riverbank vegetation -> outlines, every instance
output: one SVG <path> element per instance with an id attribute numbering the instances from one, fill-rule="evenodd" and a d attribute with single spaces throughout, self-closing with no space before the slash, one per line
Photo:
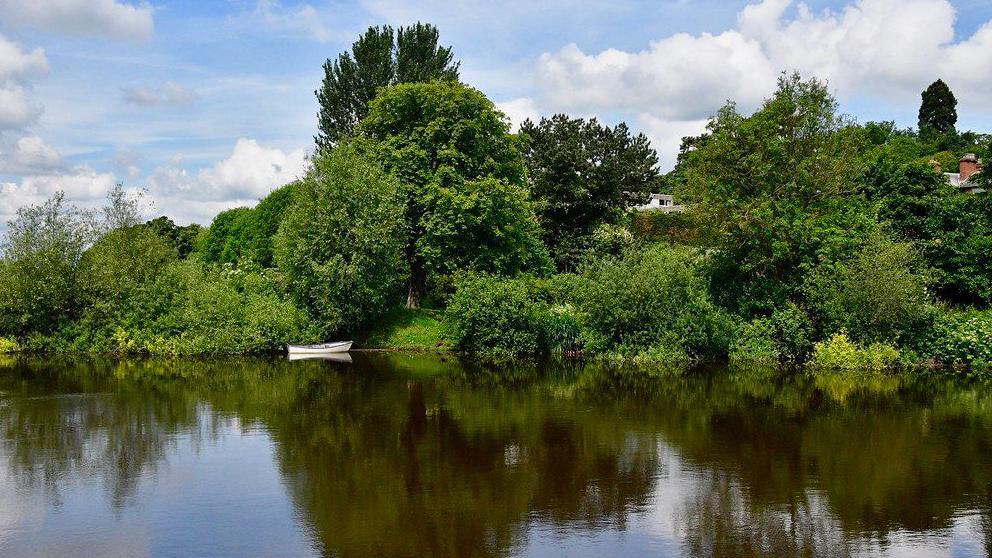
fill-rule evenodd
<path id="1" fill-rule="evenodd" d="M 716 110 L 703 135 L 684 139 L 674 170 L 664 174 L 645 135 L 564 114 L 523 124 L 516 134 L 490 100 L 458 79 L 458 65 L 432 26 L 420 25 L 395 33 L 388 27 L 370 29 L 353 48 L 325 66 L 317 147 L 306 175 L 274 191 L 254 207 L 224 211 L 207 227 L 178 227 L 164 216 L 139 224 L 136 200 L 118 187 L 102 212 L 73 208 L 59 195 L 42 206 L 23 208 L 8 229 L 0 262 L 0 336 L 28 350 L 185 354 L 247 353 L 274 350 L 285 344 L 351 336 L 390 348 L 449 349 L 490 356 L 580 354 L 647 365 L 680 366 L 711 359 L 836 369 L 947 366 L 978 370 L 992 366 L 992 204 L 987 193 L 963 193 L 944 177 L 966 152 L 989 158 L 992 136 L 954 129 L 953 96 L 944 86 L 925 91 L 918 130 L 900 129 L 890 122 L 858 123 L 842 115 L 824 83 L 784 73 L 773 95 L 751 115 L 730 104 Z M 687 212 L 633 211 L 653 192 L 672 192 Z M 368 50 L 372 49 L 391 71 L 375 74 Z M 368 95 L 366 74 L 378 76 L 376 94 Z M 972 178 L 976 185 L 990 183 L 987 171 Z"/>

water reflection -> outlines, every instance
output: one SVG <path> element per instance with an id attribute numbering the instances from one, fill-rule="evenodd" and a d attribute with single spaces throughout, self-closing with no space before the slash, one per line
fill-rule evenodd
<path id="1" fill-rule="evenodd" d="M 992 400 L 987 385 L 941 379 L 848 374 L 815 376 L 758 369 L 720 369 L 658 378 L 572 363 L 532 364 L 494 370 L 430 356 L 357 355 L 352 363 L 270 360 L 188 361 L 132 361 L 7 359 L 0 367 L 0 510 L 0 555 L 14 555 L 97 548 L 128 523 L 147 536 L 137 554 L 195 554 L 209 544 L 215 554 L 382 556 L 632 555 L 739 556 L 833 556 L 917 553 L 980 557 L 992 551 Z M 75 506 L 86 513 L 53 513 Z"/>

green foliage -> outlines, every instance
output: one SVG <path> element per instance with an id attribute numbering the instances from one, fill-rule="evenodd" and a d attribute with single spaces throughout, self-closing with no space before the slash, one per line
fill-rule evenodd
<path id="1" fill-rule="evenodd" d="M 244 354 L 279 350 L 289 343 L 316 338 L 306 313 L 281 297 L 272 278 L 259 272 L 228 268 L 221 270 L 208 268 L 192 261 L 174 263 L 167 267 L 151 286 L 130 302 L 131 312 L 115 326 L 110 349 L 121 352 L 141 352 L 175 354 Z"/>
<path id="2" fill-rule="evenodd" d="M 755 319 L 738 327 L 729 355 L 731 362 L 772 364 L 801 363 L 805 361 L 812 350 L 814 335 L 813 324 L 805 312 L 794 304 L 790 304 L 783 308 L 777 309 L 768 317 Z"/>
<path id="3" fill-rule="evenodd" d="M 876 235 L 869 238 L 864 246 L 851 257 L 831 265 L 818 268 L 807 277 L 807 291 L 821 327 L 827 334 L 843 330 L 859 341 L 874 341 L 893 342 L 913 336 L 927 321 L 929 310 L 925 279 L 919 274 L 920 264 L 916 248 L 909 243 L 893 241 L 882 236 Z"/>
<path id="4" fill-rule="evenodd" d="M 880 217 L 897 235 L 918 245 L 926 262 L 933 270 L 933 287 L 939 297 L 950 303 L 986 305 L 992 300 L 992 199 L 986 194 L 963 194 L 947 184 L 943 176 L 937 173 L 928 165 L 915 162 L 901 162 L 901 156 L 887 147 L 870 155 L 862 187 L 868 197 L 878 203 Z"/>
<path id="5" fill-rule="evenodd" d="M 711 302 L 700 268 L 699 257 L 689 249 L 657 245 L 638 252 L 629 253 L 624 259 L 605 258 L 592 263 L 583 269 L 574 294 L 581 320 L 587 349 L 595 353 L 616 351 L 629 356 L 654 349 L 663 350 L 668 354 L 684 354 L 686 358 L 703 358 L 726 354 L 731 328 L 730 320 Z"/>
<path id="6" fill-rule="evenodd" d="M 246 235 L 251 209 L 246 207 L 240 207 L 220 212 L 214 219 L 206 233 L 201 239 L 197 250 L 206 262 L 223 263 L 236 263 L 243 251 L 242 240 Z"/>
<path id="7" fill-rule="evenodd" d="M 341 53 L 335 61 L 329 59 L 323 64 L 324 76 L 321 88 L 315 92 L 319 103 L 318 134 L 315 138 L 318 149 L 328 150 L 350 135 L 358 124 L 368 113 L 370 103 L 381 89 L 398 83 L 427 82 L 436 80 L 457 81 L 460 63 L 454 61 L 451 48 L 439 46 L 439 32 L 433 25 L 418 23 L 409 27 L 400 27 L 395 34 L 391 26 L 371 27 L 352 45 L 351 52 Z"/>
<path id="8" fill-rule="evenodd" d="M 657 155 L 644 134 L 632 135 L 626 124 L 622 123 L 612 128 L 601 124 L 594 118 L 589 120 L 558 114 L 549 119 L 543 117 L 538 124 L 527 119 L 520 127 L 520 148 L 526 163 L 531 192 L 536 203 L 538 219 L 543 230 L 543 238 L 560 269 L 574 269 L 580 262 L 583 251 L 597 227 L 603 224 L 617 224 L 628 206 L 643 203 L 660 181 Z"/>
<path id="9" fill-rule="evenodd" d="M 138 225 L 114 230 L 102 237 L 81 256 L 79 279 L 82 301 L 89 306 L 100 306 L 108 312 L 115 312 L 135 291 L 153 281 L 166 266 L 177 259 L 176 251 L 160 236 L 148 227 Z"/>
<path id="10" fill-rule="evenodd" d="M 947 312 L 939 316 L 933 327 L 928 333 L 923 350 L 924 356 L 942 364 L 956 366 L 965 366 L 977 369 L 985 369 L 992 368 L 992 311 L 973 311 Z"/>
<path id="11" fill-rule="evenodd" d="M 457 348 L 469 353 L 488 356 L 534 355 L 545 351 L 547 347 L 545 333 L 549 318 L 549 305 L 538 297 L 539 282 L 531 276 L 520 276 L 512 279 L 488 275 L 466 274 L 457 281 L 455 292 L 450 299 L 446 314 L 449 333 Z"/>
<path id="12" fill-rule="evenodd" d="M 169 218 L 165 216 L 160 216 L 145 223 L 146 228 L 147 227 L 167 241 L 176 251 L 180 259 L 185 259 L 192 253 L 196 246 L 200 235 L 203 231 L 203 227 L 198 224 L 192 224 L 185 226 L 178 226 Z"/>
<path id="13" fill-rule="evenodd" d="M 356 144 L 401 181 L 406 201 L 407 259 L 410 271 L 408 305 L 418 305 L 429 274 L 442 274 L 457 269 L 475 269 L 507 274 L 546 267 L 547 256 L 539 241 L 537 223 L 525 189 L 523 161 L 515 148 L 504 117 L 482 93 L 459 83 L 436 82 L 424 84 L 402 84 L 383 90 L 371 104 L 369 114 L 357 129 Z M 465 247 L 481 246 L 483 257 Z"/>
<path id="14" fill-rule="evenodd" d="M 293 201 L 284 218 L 275 241 L 278 266 L 288 277 L 294 297 L 320 324 L 324 332 L 356 331 L 366 326 L 388 308 L 402 278 L 405 236 L 403 226 L 403 201 L 399 184 L 376 164 L 349 147 L 341 147 L 315 158 L 312 169 L 295 188 Z"/>
<path id="15" fill-rule="evenodd" d="M 22 336 L 32 332 L 46 333 L 55 330 L 78 313 L 79 301 L 78 266 L 84 250 L 96 234 L 97 224 L 94 215 L 66 204 L 60 191 L 42 205 L 25 207 L 18 210 L 16 218 L 9 223 L 7 234 L 0 247 L 3 257 L 0 261 L 0 334 Z"/>
<path id="16" fill-rule="evenodd" d="M 857 155 L 861 140 L 847 126 L 847 122 L 836 114 L 836 104 L 825 85 L 815 80 L 803 81 L 796 75 L 781 78 L 775 95 L 750 117 L 740 115 L 732 104 L 724 107 L 708 125 L 709 136 L 687 155 L 685 196 L 703 240 L 717 249 L 714 255 L 713 287 L 716 300 L 746 316 L 764 313 L 800 297 L 799 290 L 804 272 L 823 260 L 831 261 L 855 247 L 864 233 L 878 228 L 870 207 L 852 192 L 860 172 Z"/>
<path id="17" fill-rule="evenodd" d="M 17 342 L 11 339 L 0 337 L 0 354 L 18 352 L 20 348 Z"/>
<path id="18" fill-rule="evenodd" d="M 524 190 L 492 177 L 488 177 L 473 181 L 468 181 L 456 187 L 441 187 L 426 189 L 423 205 L 428 209 L 421 219 L 423 234 L 419 242 L 419 252 L 429 270 L 434 273 L 447 275 L 462 270 L 510 275 L 525 271 L 542 271 L 548 268 L 547 251 L 540 241 L 540 230 Z"/>
<path id="19" fill-rule="evenodd" d="M 882 343 L 873 343 L 869 345 L 861 345 L 854 342 L 842 331 L 831 336 L 828 341 L 816 343 L 810 365 L 815 369 L 826 370 L 852 370 L 877 371 L 892 367 L 898 364 L 900 353 L 894 346 Z"/>
<path id="20" fill-rule="evenodd" d="M 253 262 L 263 267 L 270 267 L 274 266 L 273 245 L 274 239 L 298 183 L 292 183 L 272 191 L 253 208 L 236 208 L 219 213 L 200 242 L 199 251 L 207 262 L 226 263 Z"/>
<path id="21" fill-rule="evenodd" d="M 957 101 L 950 89 L 943 80 L 939 79 L 930 85 L 921 93 L 921 105 L 919 111 L 918 126 L 921 131 L 929 128 L 940 133 L 945 133 L 954 129 L 958 117 L 956 109 Z"/>

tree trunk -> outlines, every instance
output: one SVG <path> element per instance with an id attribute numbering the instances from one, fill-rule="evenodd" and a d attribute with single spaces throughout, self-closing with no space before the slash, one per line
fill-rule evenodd
<path id="1" fill-rule="evenodd" d="M 416 309 L 420 307 L 421 300 L 426 280 L 426 273 L 424 269 L 423 264 L 418 258 L 414 258 L 411 262 L 410 271 L 410 279 L 408 295 L 406 307 L 409 309 Z"/>

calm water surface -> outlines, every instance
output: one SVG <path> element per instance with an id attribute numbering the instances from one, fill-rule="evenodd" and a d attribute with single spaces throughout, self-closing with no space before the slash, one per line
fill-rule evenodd
<path id="1" fill-rule="evenodd" d="M 270 360 L 176 361 L 42 360 L 0 357 L 0 556 L 985 556 L 992 548 L 992 385 L 935 378 L 824 376 L 724 369 L 659 379 L 561 363 L 493 371 L 437 357 L 356 355 L 353 363 Z"/>

